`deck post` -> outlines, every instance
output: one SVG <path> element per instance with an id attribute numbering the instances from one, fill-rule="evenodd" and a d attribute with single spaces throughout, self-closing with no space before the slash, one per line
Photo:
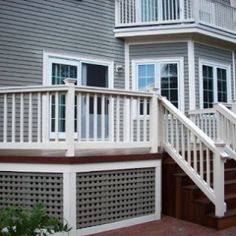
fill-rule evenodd
<path id="1" fill-rule="evenodd" d="M 150 152 L 153 153 L 157 153 L 158 151 L 158 147 L 160 143 L 158 132 L 159 116 L 158 102 L 157 89 L 153 89 L 152 94 L 153 92 L 153 95 L 150 104 L 150 136 L 151 148 Z"/>
<path id="2" fill-rule="evenodd" d="M 66 156 L 71 157 L 75 155 L 75 139 L 74 141 L 75 126 L 74 122 L 75 118 L 75 87 L 76 79 L 74 79 L 68 78 L 64 80 L 65 85 L 68 87 L 68 91 L 66 95 L 66 139 L 68 146 L 67 150 L 66 151 Z"/>
<path id="3" fill-rule="evenodd" d="M 213 166 L 214 180 L 213 178 L 214 183 L 213 187 L 215 192 L 215 215 L 218 217 L 223 217 L 225 212 L 226 212 L 226 206 L 224 196 L 224 164 L 225 160 L 223 157 L 223 156 L 215 154 L 214 157 L 213 163 L 214 168 Z M 224 153 L 225 143 L 221 142 L 215 142 L 215 144 L 218 149 L 220 153 Z"/>

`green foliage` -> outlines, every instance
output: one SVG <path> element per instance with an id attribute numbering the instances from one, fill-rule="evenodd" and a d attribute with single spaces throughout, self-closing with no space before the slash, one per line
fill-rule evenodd
<path id="1" fill-rule="evenodd" d="M 31 212 L 27 211 L 21 207 L 11 206 L 6 208 L 1 212 L 0 217 L 0 236 L 44 236 L 52 234 L 56 232 L 68 232 L 72 229 L 67 225 L 69 224 L 64 224 L 60 222 L 58 218 L 48 216 L 45 207 L 42 203 L 37 203 L 33 208 Z"/>

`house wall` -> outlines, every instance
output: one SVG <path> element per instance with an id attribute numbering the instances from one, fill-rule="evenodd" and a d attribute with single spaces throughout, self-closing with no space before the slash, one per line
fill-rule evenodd
<path id="1" fill-rule="evenodd" d="M 200 103 L 199 99 L 200 95 L 199 83 L 200 85 L 199 76 L 199 59 L 207 60 L 221 64 L 225 65 L 230 65 L 231 69 L 231 73 L 230 77 L 231 83 L 231 91 L 230 91 L 232 98 L 233 96 L 234 91 L 233 72 L 232 52 L 232 51 L 207 45 L 202 44 L 195 42 L 194 46 L 195 50 L 195 79 L 196 99 L 196 108 L 200 108 Z"/>
<path id="2" fill-rule="evenodd" d="M 132 60 L 149 59 L 173 58 L 180 57 L 184 59 L 184 79 L 184 90 L 184 94 L 182 94 L 185 98 L 185 110 L 188 110 L 189 104 L 189 100 L 188 85 L 189 87 L 188 78 L 188 50 L 187 43 L 185 42 L 177 42 L 175 43 L 159 43 L 130 45 L 130 87 L 134 78 L 133 79 L 132 70 Z"/>
<path id="3" fill-rule="evenodd" d="M 88 0 L 84 1 L 72 0 L 45 0 L 9 0 L 11 1 L 0 0 L 0 26 L 1 30 L 0 35 L 0 86 L 38 85 L 42 84 L 43 58 L 43 52 L 61 52 L 66 55 L 70 55 L 94 58 L 114 61 L 115 64 L 124 64 L 124 49 L 123 41 L 115 38 L 113 31 L 115 21 L 114 17 L 115 13 L 115 5 L 114 1 L 100 0 Z M 119 88 L 124 88 L 124 73 L 118 74 L 114 73 L 114 87 Z"/>
<path id="4" fill-rule="evenodd" d="M 230 0 L 213 0 L 216 2 L 222 3 L 227 5 L 231 5 L 231 4 Z"/>

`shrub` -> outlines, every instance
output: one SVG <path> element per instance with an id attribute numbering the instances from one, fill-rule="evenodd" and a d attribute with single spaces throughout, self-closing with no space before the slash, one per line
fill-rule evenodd
<path id="1" fill-rule="evenodd" d="M 5 208 L 0 214 L 0 235 L 3 236 L 44 236 L 52 234 L 56 232 L 68 232 L 72 229 L 66 224 L 61 223 L 59 219 L 47 215 L 46 208 L 42 203 L 38 203 L 33 207 L 32 211 L 27 211 L 21 207 L 15 206 L 10 206 Z"/>

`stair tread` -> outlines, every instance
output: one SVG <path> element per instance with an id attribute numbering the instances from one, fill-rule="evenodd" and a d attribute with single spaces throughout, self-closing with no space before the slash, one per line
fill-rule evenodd
<path id="1" fill-rule="evenodd" d="M 185 189 L 198 189 L 197 185 L 193 184 L 194 185 L 188 185 L 182 187 Z M 231 179 L 233 180 L 227 180 L 225 181 L 225 185 L 234 184 L 236 183 L 236 179 Z"/>
<path id="2" fill-rule="evenodd" d="M 184 172 L 180 172 L 182 173 L 175 173 L 171 175 L 182 177 L 189 176 Z M 236 171 L 236 168 L 225 168 L 225 172 L 227 172 Z M 206 173 L 205 170 L 204 173 Z M 213 172 L 212 170 L 211 173 Z"/>
<path id="3" fill-rule="evenodd" d="M 208 216 L 213 218 L 222 219 L 232 217 L 236 217 L 236 208 L 231 209 L 227 210 L 224 216 L 222 217 L 218 217 L 214 215 L 216 214 L 212 213 L 208 214 Z"/>
<path id="4" fill-rule="evenodd" d="M 205 204 L 210 203 L 212 202 L 208 199 L 208 198 L 204 197 L 205 198 L 199 198 L 194 201 L 201 203 L 207 203 Z M 228 200 L 236 198 L 236 193 L 230 193 L 225 195 L 225 200 Z"/>

